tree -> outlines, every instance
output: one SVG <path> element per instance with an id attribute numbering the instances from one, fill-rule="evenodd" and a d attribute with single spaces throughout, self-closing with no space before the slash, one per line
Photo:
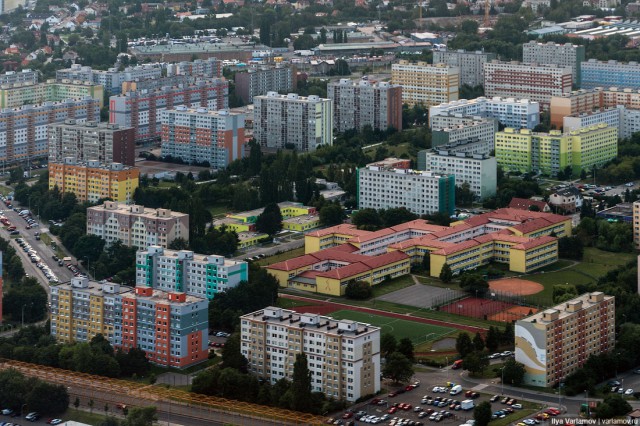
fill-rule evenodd
<path id="1" fill-rule="evenodd" d="M 471 374 L 475 374 L 482 373 L 489 364 L 489 359 L 485 356 L 479 352 L 475 351 L 470 353 L 463 359 L 463 363 L 464 369 L 469 371 Z"/>
<path id="2" fill-rule="evenodd" d="M 38 380 L 33 386 L 31 386 L 26 398 L 25 402 L 31 410 L 41 412 L 55 414 L 62 413 L 69 407 L 69 397 L 66 386 L 52 384 Z"/>
<path id="3" fill-rule="evenodd" d="M 456 349 L 462 358 L 464 358 L 470 353 L 474 351 L 474 346 L 472 341 L 468 333 L 463 332 L 458 335 L 456 342 Z"/>
<path id="4" fill-rule="evenodd" d="M 134 407 L 129 410 L 124 421 L 122 422 L 122 426 L 152 426 L 157 420 L 157 409 L 153 405 L 148 407 Z"/>
<path id="5" fill-rule="evenodd" d="M 465 19 L 460 25 L 460 31 L 463 33 L 469 34 L 473 34 L 473 35 L 477 34 L 479 27 L 478 23 L 476 21 L 468 19 Z"/>
<path id="6" fill-rule="evenodd" d="M 524 365 L 515 361 L 516 360 L 510 357 L 505 363 L 503 367 L 504 368 L 503 375 L 505 383 L 510 384 L 517 386 L 523 383 L 525 371 Z"/>
<path id="7" fill-rule="evenodd" d="M 477 274 L 464 274 L 460 280 L 460 288 L 472 295 L 482 296 L 488 291 L 489 287 L 488 281 L 484 279 L 481 275 Z"/>
<path id="8" fill-rule="evenodd" d="M 512 345 L 514 342 L 515 337 L 514 333 L 513 324 L 509 322 L 505 323 L 505 328 L 501 336 L 501 342 L 505 344 Z"/>
<path id="9" fill-rule="evenodd" d="M 282 229 L 282 215 L 279 206 L 275 203 L 268 203 L 265 207 L 262 213 L 257 217 L 256 224 L 256 229 L 260 232 L 267 233 L 271 238 L 278 232 Z"/>
<path id="10" fill-rule="evenodd" d="M 381 336 L 380 346 L 381 354 L 384 358 L 386 358 L 397 350 L 397 340 L 391 333 L 386 333 Z"/>
<path id="11" fill-rule="evenodd" d="M 473 414 L 475 422 L 475 426 L 487 426 L 491 420 L 492 413 L 491 409 L 491 405 L 488 401 L 484 401 L 475 407 Z"/>
<path id="12" fill-rule="evenodd" d="M 485 347 L 485 343 L 480 333 L 478 331 L 474 337 L 473 342 L 473 343 L 475 350 L 479 352 L 483 351 Z"/>
<path id="13" fill-rule="evenodd" d="M 310 412 L 312 401 L 312 376 L 308 366 L 306 354 L 302 353 L 297 353 L 295 359 L 291 386 L 289 392 L 291 392 L 291 409 L 303 412 Z"/>
<path id="14" fill-rule="evenodd" d="M 397 349 L 397 351 L 403 354 L 408 359 L 413 362 L 414 360 L 414 347 L 413 343 L 410 339 L 405 337 L 400 340 Z"/>
<path id="15" fill-rule="evenodd" d="M 359 229 L 373 231 L 380 230 L 383 226 L 383 222 L 381 217 L 379 213 L 374 209 L 370 208 L 366 208 L 358 211 L 352 215 L 351 219 L 351 223 Z"/>
<path id="16" fill-rule="evenodd" d="M 453 277 L 453 274 L 450 267 L 448 263 L 445 263 L 442 268 L 439 276 L 440 280 L 444 283 L 448 283 L 452 281 Z"/>
<path id="17" fill-rule="evenodd" d="M 87 404 L 90 409 L 91 414 L 92 412 L 92 408 L 93 410 L 94 404 L 95 404 L 93 399 L 90 399 L 88 403 L 89 404 Z"/>
<path id="18" fill-rule="evenodd" d="M 410 360 L 406 356 L 399 352 L 394 352 L 387 357 L 383 372 L 384 377 L 387 377 L 391 379 L 396 383 L 408 381 L 414 374 L 413 366 Z"/>
<path id="19" fill-rule="evenodd" d="M 319 218 L 321 226 L 331 226 L 343 223 L 344 215 L 344 211 L 339 204 L 328 204 L 319 209 Z"/>
<path id="20" fill-rule="evenodd" d="M 232 368 L 245 373 L 248 363 L 247 359 L 241 354 L 240 333 L 233 333 L 228 339 L 222 352 L 222 362 L 225 368 Z"/>
<path id="21" fill-rule="evenodd" d="M 312 49 L 318 45 L 315 40 L 311 35 L 307 34 L 303 34 L 296 39 L 293 44 L 295 50 L 308 50 Z"/>
<path id="22" fill-rule="evenodd" d="M 351 75 L 351 72 L 348 63 L 343 59 L 338 59 L 335 63 L 335 68 L 331 70 L 336 75 L 342 76 L 346 76 Z M 331 76 L 331 71 L 330 74 Z"/>
<path id="23" fill-rule="evenodd" d="M 383 226 L 387 228 L 391 227 L 417 219 L 418 219 L 418 215 L 413 213 L 404 207 L 398 208 L 392 208 L 384 210 L 380 210 L 379 214 L 383 222 Z"/>
<path id="24" fill-rule="evenodd" d="M 78 397 L 77 396 L 74 401 L 73 405 L 77 411 L 78 407 L 79 409 L 80 401 Z"/>
<path id="25" fill-rule="evenodd" d="M 370 284 L 364 281 L 350 281 L 347 285 L 345 289 L 345 296 L 350 299 L 361 300 L 368 299 L 372 294 L 372 290 Z"/>

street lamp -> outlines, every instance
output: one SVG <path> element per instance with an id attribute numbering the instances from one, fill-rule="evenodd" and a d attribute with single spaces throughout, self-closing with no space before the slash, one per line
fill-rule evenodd
<path id="1" fill-rule="evenodd" d="M 90 262 L 90 258 L 89 260 L 88 256 L 83 256 L 83 259 L 86 259 L 87 262 L 86 267 L 87 274 L 89 274 Z"/>
<path id="2" fill-rule="evenodd" d="M 22 307 L 21 314 L 22 312 L 21 321 L 21 325 L 23 329 L 24 327 L 24 310 L 27 305 L 27 304 L 23 304 Z M 30 306 L 33 304 L 31 303 L 28 304 Z"/>
<path id="3" fill-rule="evenodd" d="M 504 395 L 504 365 L 501 369 L 501 381 L 502 395 Z"/>

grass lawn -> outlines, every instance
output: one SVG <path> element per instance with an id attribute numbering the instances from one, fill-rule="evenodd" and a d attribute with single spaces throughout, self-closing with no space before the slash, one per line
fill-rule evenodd
<path id="1" fill-rule="evenodd" d="M 260 266 L 264 266 L 279 262 L 286 260 L 292 259 L 292 258 L 304 255 L 304 247 L 292 250 L 282 253 L 267 257 L 255 262 Z"/>
<path id="2" fill-rule="evenodd" d="M 104 411 L 104 407 L 98 407 L 94 406 L 93 413 L 80 410 L 77 410 L 73 408 L 69 408 L 61 417 L 64 421 L 74 421 L 87 424 L 94 425 L 99 425 L 108 417 L 103 414 L 99 413 Z M 116 408 L 114 407 L 110 407 L 110 410 Z M 114 416 L 109 415 L 110 418 Z"/>
<path id="3" fill-rule="evenodd" d="M 414 285 L 415 283 L 411 275 L 405 275 L 379 284 L 372 287 L 373 298 L 378 297 Z"/>
<path id="4" fill-rule="evenodd" d="M 375 154 L 378 147 L 385 147 L 388 151 L 390 157 L 402 158 L 400 157 L 405 154 L 410 156 L 409 151 L 409 143 L 400 144 L 396 146 L 392 146 L 384 142 L 383 144 L 364 150 L 364 153 L 370 157 L 373 161 Z"/>
<path id="5" fill-rule="evenodd" d="M 598 279 L 609 271 L 627 263 L 635 258 L 635 255 L 628 253 L 615 253 L 607 252 L 591 247 L 585 249 L 583 260 L 572 266 L 568 267 L 572 262 L 568 260 L 561 260 L 555 264 L 534 274 L 521 277 L 542 284 L 545 288 L 542 292 L 531 296 L 525 296 L 528 301 L 535 304 L 548 305 L 552 305 L 553 286 L 557 284 L 585 284 L 596 283 Z M 560 268 L 567 268 L 562 270 L 557 270 Z"/>
<path id="6" fill-rule="evenodd" d="M 4 185 L 0 185 L 0 194 L 5 195 L 5 196 L 12 192 L 13 192 L 13 188 Z"/>
<path id="7" fill-rule="evenodd" d="M 406 320 L 392 318 L 365 313 L 346 310 L 341 310 L 331 314 L 332 317 L 338 319 L 346 319 L 370 324 L 376 326 L 381 327 L 381 333 L 392 333 L 398 340 L 407 337 L 411 339 L 414 343 L 422 343 L 426 341 L 433 341 L 438 340 L 443 337 L 458 332 L 455 329 L 410 321 Z"/>
<path id="8" fill-rule="evenodd" d="M 221 218 L 225 216 L 225 214 L 229 212 L 229 208 L 225 205 L 217 205 L 209 208 L 209 210 L 211 214 L 214 218 L 219 217 Z"/>
<path id="9" fill-rule="evenodd" d="M 41 241 L 48 246 L 51 247 L 52 240 L 50 236 L 46 233 L 43 233 L 39 236 L 41 237 Z M 61 259 L 67 256 L 66 252 L 59 246 L 56 246 L 55 250 L 56 256 L 57 256 Z"/>
<path id="10" fill-rule="evenodd" d="M 277 306 L 281 308 L 288 309 L 304 306 L 310 306 L 313 304 L 312 303 L 304 301 L 297 300 L 284 298 L 280 297 L 277 301 Z"/>

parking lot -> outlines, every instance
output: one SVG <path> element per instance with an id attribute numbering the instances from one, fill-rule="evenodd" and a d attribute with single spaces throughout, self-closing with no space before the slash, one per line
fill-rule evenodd
<path id="1" fill-rule="evenodd" d="M 523 403 L 512 397 L 486 394 L 464 388 L 460 385 L 450 382 L 429 385 L 418 382 L 411 385 L 399 388 L 391 387 L 392 383 L 386 383 L 393 391 L 352 408 L 336 417 L 327 419 L 327 424 L 347 425 L 376 424 L 383 424 L 393 426 L 418 426 L 433 423 L 452 425 L 473 425 L 473 408 L 483 401 L 489 401 L 492 406 L 493 419 L 513 417 L 514 424 L 520 421 L 527 425 L 534 425 L 542 422 L 544 417 L 548 417 L 556 414 L 539 415 L 540 419 L 535 418 L 536 412 L 530 403 Z"/>

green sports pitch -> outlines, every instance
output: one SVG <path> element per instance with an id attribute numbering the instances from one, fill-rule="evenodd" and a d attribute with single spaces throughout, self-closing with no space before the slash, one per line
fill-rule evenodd
<path id="1" fill-rule="evenodd" d="M 337 319 L 346 319 L 370 324 L 381 328 L 381 334 L 389 333 L 395 336 L 397 340 L 407 337 L 412 340 L 413 344 L 418 344 L 432 341 L 436 341 L 446 336 L 458 333 L 457 329 L 406 320 L 371 314 L 363 312 L 346 310 L 340 310 L 330 314 L 331 317 Z"/>

